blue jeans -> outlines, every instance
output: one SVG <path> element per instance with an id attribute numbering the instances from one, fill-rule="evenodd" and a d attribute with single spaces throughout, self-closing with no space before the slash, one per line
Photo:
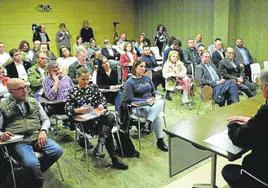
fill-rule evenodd
<path id="1" fill-rule="evenodd" d="M 43 148 L 39 149 L 36 148 L 36 141 L 29 143 L 31 144 L 22 143 L 18 143 L 14 145 L 13 144 L 10 148 L 15 159 L 19 161 L 23 168 L 23 172 L 22 176 L 18 177 L 24 182 L 18 183 L 21 185 L 25 185 L 21 187 L 42 187 L 44 179 L 42 172 L 43 172 L 50 168 L 59 158 L 63 153 L 63 149 L 56 143 L 50 139 L 47 139 L 47 143 Z M 39 160 L 38 159 L 33 151 L 37 151 L 43 153 L 43 157 Z"/>

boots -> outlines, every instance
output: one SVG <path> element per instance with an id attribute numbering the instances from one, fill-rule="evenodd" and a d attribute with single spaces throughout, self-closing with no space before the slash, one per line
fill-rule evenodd
<path id="1" fill-rule="evenodd" d="M 163 138 L 159 138 L 157 141 L 157 147 L 161 150 L 165 152 L 169 151 L 168 150 L 168 147 L 164 142 Z"/>
<path id="2" fill-rule="evenodd" d="M 118 157 L 113 156 L 112 159 L 112 168 L 124 170 L 127 170 L 128 169 L 128 165 L 124 163 L 124 162 L 117 158 Z"/>
<path id="3" fill-rule="evenodd" d="M 98 143 L 94 149 L 93 154 L 95 154 L 93 155 L 97 157 L 104 158 L 105 157 L 105 153 L 103 152 L 104 138 L 99 138 Z"/>
<path id="4" fill-rule="evenodd" d="M 171 101 L 172 100 L 171 95 L 171 91 L 167 91 L 166 95 L 166 99 Z"/>

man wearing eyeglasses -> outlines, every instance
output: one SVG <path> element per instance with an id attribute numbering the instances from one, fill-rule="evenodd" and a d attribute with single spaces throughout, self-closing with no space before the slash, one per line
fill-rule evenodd
<path id="1" fill-rule="evenodd" d="M 23 172 L 18 179 L 20 187 L 30 187 L 41 188 L 43 184 L 44 179 L 42 172 L 46 171 L 52 164 L 56 162 L 63 152 L 62 148 L 52 140 L 47 137 L 48 132 L 50 125 L 50 121 L 43 109 L 40 103 L 33 98 L 28 96 L 27 86 L 25 81 L 17 78 L 13 78 L 8 81 L 7 86 L 9 92 L 12 95 L 0 104 L 1 115 L 0 134 L 0 141 L 7 141 L 15 134 L 24 135 L 23 141 L 8 145 L 8 148 L 11 154 L 16 160 L 20 162 L 23 168 Z M 41 161 L 38 160 L 34 153 L 35 150 L 44 154 Z M 4 185 L 4 187 L 9 187 L 9 185 Z"/>
<path id="2" fill-rule="evenodd" d="M 39 100 L 39 99 L 43 94 L 44 93 L 43 91 L 42 82 L 47 74 L 46 66 L 48 58 L 45 52 L 39 52 L 37 55 L 37 63 L 32 66 L 28 71 L 28 80 L 30 83 L 30 93 L 35 99 Z"/>
<path id="3" fill-rule="evenodd" d="M 21 54 L 19 50 L 17 49 L 11 49 L 9 52 L 10 55 L 13 61 L 13 62 L 8 65 L 5 67 L 7 72 L 8 77 L 13 78 L 20 78 L 26 81 L 28 80 L 27 71 L 31 66 L 31 64 L 30 63 L 26 61 L 22 61 L 21 56 Z"/>
<path id="4" fill-rule="evenodd" d="M 248 77 L 245 77 L 244 69 L 244 65 L 240 63 L 237 62 L 234 58 L 234 49 L 230 47 L 227 47 L 225 51 L 226 57 L 219 62 L 219 70 L 224 79 L 228 80 L 232 79 L 233 80 L 237 83 L 238 89 L 243 92 L 249 97 L 254 97 L 252 96 L 256 95 L 256 88 L 255 84 L 250 82 Z"/>

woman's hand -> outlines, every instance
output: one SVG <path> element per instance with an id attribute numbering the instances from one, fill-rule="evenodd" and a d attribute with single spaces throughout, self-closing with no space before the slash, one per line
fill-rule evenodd
<path id="1" fill-rule="evenodd" d="M 249 119 L 252 119 L 250 117 L 242 116 L 233 116 L 228 118 L 227 117 L 227 121 L 239 124 L 240 125 L 246 124 L 247 123 Z"/>
<path id="2" fill-rule="evenodd" d="M 77 114 L 85 114 L 90 112 L 90 108 L 85 106 L 81 106 L 83 107 L 77 108 L 73 111 Z"/>

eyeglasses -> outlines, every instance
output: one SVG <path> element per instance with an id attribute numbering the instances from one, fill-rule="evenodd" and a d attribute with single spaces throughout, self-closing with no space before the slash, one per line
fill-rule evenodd
<path id="1" fill-rule="evenodd" d="M 11 89 L 9 90 L 16 91 L 21 91 L 28 90 L 28 87 L 30 86 L 26 85 L 15 89 Z"/>

